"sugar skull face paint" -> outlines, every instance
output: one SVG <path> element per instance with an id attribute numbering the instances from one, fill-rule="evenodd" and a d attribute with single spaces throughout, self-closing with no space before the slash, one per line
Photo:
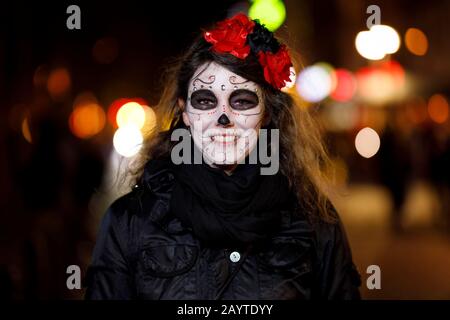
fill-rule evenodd
<path id="1" fill-rule="evenodd" d="M 236 164 L 242 161 L 255 147 L 258 139 L 258 133 L 263 117 L 263 103 L 260 87 L 255 83 L 244 78 L 213 62 L 209 62 L 199 67 L 189 83 L 188 96 L 183 113 L 183 121 L 190 128 L 194 143 L 203 152 L 203 156 L 206 162 L 211 165 L 225 165 Z"/>

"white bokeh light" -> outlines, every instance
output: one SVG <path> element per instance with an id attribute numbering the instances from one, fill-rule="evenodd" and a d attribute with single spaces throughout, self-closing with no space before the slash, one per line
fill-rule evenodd
<path id="1" fill-rule="evenodd" d="M 379 45 L 383 47 L 384 52 L 387 54 L 392 54 L 398 51 L 400 44 L 400 39 L 399 35 L 395 29 L 389 26 L 385 25 L 375 25 L 369 30 L 376 35 L 375 36 Z"/>
<path id="2" fill-rule="evenodd" d="M 141 131 L 137 127 L 133 125 L 128 125 L 130 126 L 126 126 L 118 128 L 114 135 L 113 140 L 113 144 L 116 152 L 125 157 L 131 157 L 137 154 L 141 148 L 143 141 L 143 137 Z"/>
<path id="3" fill-rule="evenodd" d="M 370 30 L 366 31 L 362 31 L 357 34 L 355 41 L 355 45 L 357 50 L 360 55 L 367 59 L 372 60 L 380 60 L 384 58 L 387 54 L 392 54 L 398 51 L 400 44 L 400 38 L 396 30 L 390 26 L 384 25 L 373 25 Z"/>
<path id="4" fill-rule="evenodd" d="M 296 86 L 298 92 L 303 99 L 309 102 L 318 102 L 326 98 L 330 93 L 333 87 L 333 82 L 332 78 L 330 74 L 326 68 L 320 65 L 314 65 L 304 69 L 298 76 Z"/>
<path id="5" fill-rule="evenodd" d="M 370 158 L 374 156 L 378 151 L 380 147 L 380 138 L 377 132 L 373 129 L 369 127 L 365 127 L 359 131 L 355 139 L 355 146 L 358 153 L 362 156 L 366 158 Z"/>

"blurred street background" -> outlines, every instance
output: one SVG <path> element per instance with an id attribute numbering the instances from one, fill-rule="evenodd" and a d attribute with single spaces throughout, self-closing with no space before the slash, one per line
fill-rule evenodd
<path id="1" fill-rule="evenodd" d="M 83 274 L 90 260 L 99 222 L 109 203 L 130 189 L 125 185 L 118 185 L 116 177 L 139 150 L 137 146 L 155 122 L 153 109 L 164 87 L 161 75 L 171 58 L 180 54 L 203 27 L 241 11 L 258 19 L 286 41 L 301 63 L 294 88 L 323 127 L 333 161 L 336 190 L 333 200 L 345 224 L 355 260 L 363 279 L 362 294 L 366 299 L 450 299 L 450 126 L 449 113 L 450 91 L 450 1 L 278 0 L 231 1 L 87 1 L 27 2 L 19 0 L 2 3 L 0 19 L 0 299 L 81 299 L 83 290 L 68 290 L 66 286 L 66 266 L 79 264 Z M 366 268 L 377 264 L 381 270 L 381 290 L 368 290 Z M 68 7 L 75 4 L 80 10 L 81 29 L 67 29 Z M 376 21 L 378 8 L 378 24 L 368 29 L 367 20 Z"/>

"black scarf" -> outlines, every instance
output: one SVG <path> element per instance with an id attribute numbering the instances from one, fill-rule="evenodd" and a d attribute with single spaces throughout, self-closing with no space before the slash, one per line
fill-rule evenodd
<path id="1" fill-rule="evenodd" d="M 280 171 L 274 175 L 260 175 L 261 164 L 248 164 L 248 155 L 244 163 L 238 164 L 231 175 L 218 168 L 214 168 L 205 163 L 172 165 L 176 178 L 176 182 L 173 189 L 170 206 L 173 214 L 199 238 L 210 244 L 224 244 L 228 245 L 248 243 L 264 239 L 279 227 L 281 220 L 280 210 L 288 206 L 289 194 L 288 180 Z"/>

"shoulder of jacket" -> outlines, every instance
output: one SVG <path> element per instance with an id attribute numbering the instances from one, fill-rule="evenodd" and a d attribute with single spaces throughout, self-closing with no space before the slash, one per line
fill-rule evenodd
<path id="1" fill-rule="evenodd" d="M 108 210 L 112 216 L 112 218 L 120 224 L 127 224 L 137 222 L 141 224 L 158 223 L 165 219 L 169 210 L 169 205 L 170 193 L 172 185 L 172 178 L 161 172 L 160 172 L 151 179 L 144 180 L 142 179 L 133 187 L 131 191 L 123 195 L 114 201 L 110 206 Z"/>
<path id="2" fill-rule="evenodd" d="M 328 247 L 333 247 L 347 241 L 345 229 L 341 218 L 338 212 L 335 208 L 330 201 L 330 209 L 333 213 L 329 215 L 333 218 L 327 220 L 318 217 L 311 222 L 312 227 L 314 230 L 315 235 L 317 244 L 320 248 L 325 249 Z"/>
<path id="3" fill-rule="evenodd" d="M 136 201 L 134 192 L 132 191 L 122 195 L 116 199 L 111 203 L 107 209 L 106 215 L 110 215 L 108 217 L 114 221 L 119 221 L 125 219 L 133 214 L 133 210 L 129 210 L 132 208 L 134 202 Z"/>

